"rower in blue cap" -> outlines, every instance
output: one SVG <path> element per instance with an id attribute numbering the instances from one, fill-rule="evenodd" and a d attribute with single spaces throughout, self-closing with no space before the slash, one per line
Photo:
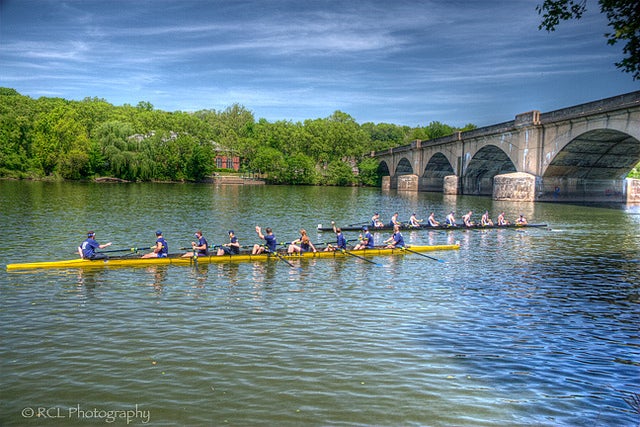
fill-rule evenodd
<path id="1" fill-rule="evenodd" d="M 87 239 L 78 248 L 78 252 L 81 258 L 90 259 L 94 260 L 97 259 L 103 259 L 107 258 L 106 254 L 96 252 L 96 249 L 103 249 L 107 247 L 112 245 L 112 241 L 105 244 L 99 244 L 95 239 L 95 232 L 90 230 L 87 234 Z"/>
<path id="2" fill-rule="evenodd" d="M 374 248 L 374 239 L 373 235 L 369 232 L 368 226 L 364 226 L 362 230 L 363 230 L 364 235 L 365 236 L 361 235 L 361 241 L 352 249 L 354 250 L 365 249 L 370 249 Z"/>

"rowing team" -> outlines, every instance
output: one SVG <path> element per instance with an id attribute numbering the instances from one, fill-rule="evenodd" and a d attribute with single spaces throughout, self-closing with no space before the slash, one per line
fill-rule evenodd
<path id="1" fill-rule="evenodd" d="M 417 219 L 416 213 L 413 213 L 406 224 L 410 227 L 421 227 L 424 219 Z M 385 227 L 385 225 L 380 219 L 379 213 L 375 212 L 371 219 L 371 226 L 375 228 Z M 471 227 L 476 225 L 471 218 L 473 213 L 470 209 L 466 215 L 462 216 L 462 222 L 464 226 Z M 455 212 L 451 211 L 446 217 L 443 225 L 452 226 L 458 226 L 455 217 Z M 482 216 L 479 224 L 483 226 L 493 226 L 494 223 L 486 210 Z M 427 221 L 428 226 L 434 227 L 442 225 L 435 218 L 435 213 L 431 212 Z M 394 227 L 403 225 L 398 219 L 398 212 L 394 212 L 388 225 Z M 505 215 L 502 211 L 499 215 L 495 224 L 501 226 L 510 225 L 509 221 L 505 219 Z M 517 220 L 516 218 L 515 224 L 520 225 L 526 225 L 527 221 L 522 213 Z"/>
<path id="2" fill-rule="evenodd" d="M 97 252 L 98 249 L 104 249 L 112 245 L 112 241 L 101 245 L 95 239 L 95 231 L 88 231 L 86 240 L 77 248 L 80 257 L 86 259 L 103 259 L 107 257 L 104 252 Z M 277 253 L 278 244 L 272 229 L 267 226 L 264 235 L 260 226 L 256 226 L 255 230 L 259 238 L 264 240 L 264 244 L 254 244 L 250 253 L 254 255 L 264 253 Z M 191 242 L 191 251 L 184 253 L 182 257 L 210 256 L 210 246 L 199 229 L 194 235 L 196 241 Z M 317 252 L 306 231 L 301 229 L 299 238 L 289 243 L 287 253 Z M 156 241 L 154 246 L 149 247 L 152 251 L 143 255 L 142 258 L 161 258 L 169 256 L 168 242 L 164 239 L 162 231 L 158 230 L 156 234 Z M 233 230 L 228 230 L 229 243 L 213 246 L 217 249 L 216 256 L 239 254 L 241 247 Z M 324 251 L 347 250 L 347 240 L 332 220 L 333 227 L 336 234 L 336 245 L 328 244 Z M 374 248 L 374 238 L 365 226 L 358 242 L 352 249 L 354 250 Z M 399 226 L 396 226 L 392 236 L 384 242 L 387 248 L 404 247 L 405 243 Z M 131 249 L 137 251 L 137 248 Z"/>

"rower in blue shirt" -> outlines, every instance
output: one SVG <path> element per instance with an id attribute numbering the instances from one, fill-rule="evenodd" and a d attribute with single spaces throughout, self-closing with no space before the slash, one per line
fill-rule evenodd
<path id="1" fill-rule="evenodd" d="M 96 249 L 103 249 L 107 247 L 112 245 L 112 241 L 105 244 L 99 244 L 95 239 L 95 232 L 90 230 L 87 234 L 87 239 L 78 248 L 78 252 L 81 258 L 90 259 L 104 259 L 108 257 L 103 253 L 96 253 Z"/>
<path id="2" fill-rule="evenodd" d="M 368 227 L 364 226 L 366 227 L 363 227 L 364 236 L 362 236 L 362 240 L 353 248 L 354 250 L 365 249 L 373 249 L 375 245 L 373 236 L 369 231 Z"/>
<path id="3" fill-rule="evenodd" d="M 153 246 L 153 251 L 142 256 L 142 258 L 150 258 L 154 257 L 163 258 L 168 256 L 168 242 L 164 239 L 162 231 L 158 230 L 156 233 L 156 240 L 154 248 Z"/>
<path id="4" fill-rule="evenodd" d="M 182 255 L 183 258 L 187 257 L 202 256 L 209 256 L 209 248 L 207 240 L 204 237 L 202 231 L 199 230 L 195 232 L 194 237 L 198 240 L 191 242 L 192 250 L 191 252 L 188 252 Z"/>
<path id="5" fill-rule="evenodd" d="M 340 227 L 336 227 L 335 223 L 336 222 L 332 221 L 333 230 L 336 235 L 336 242 L 335 246 L 331 244 L 328 244 L 324 251 L 347 250 L 347 241 L 342 232 Z"/>
<path id="6" fill-rule="evenodd" d="M 387 244 L 386 248 L 401 248 L 405 246 L 404 240 L 402 235 L 400 231 L 400 227 L 398 226 L 394 226 L 394 232 L 392 236 L 388 239 L 383 242 Z"/>
<path id="7" fill-rule="evenodd" d="M 255 244 L 252 250 L 252 254 L 259 254 L 265 252 L 270 252 L 275 253 L 277 250 L 277 241 L 275 236 L 271 228 L 267 227 L 265 230 L 266 234 L 263 234 L 259 225 L 255 227 L 256 232 L 261 239 L 265 240 L 265 245 L 261 245 Z"/>
<path id="8" fill-rule="evenodd" d="M 228 255 L 236 255 L 240 253 L 240 245 L 236 236 L 233 230 L 229 230 L 228 233 L 229 239 L 229 243 L 225 244 L 220 247 L 217 252 L 217 256 Z"/>

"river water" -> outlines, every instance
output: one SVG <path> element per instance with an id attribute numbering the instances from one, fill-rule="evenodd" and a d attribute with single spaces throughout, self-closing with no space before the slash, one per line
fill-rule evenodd
<path id="1" fill-rule="evenodd" d="M 225 186 L 164 184 L 97 184 L 0 181 L 1 246 L 0 293 L 0 426 L 133 425 L 325 426 L 330 425 L 396 426 L 638 426 L 640 415 L 626 401 L 640 390 L 640 208 L 585 207 L 556 204 L 513 204 L 478 197 L 386 192 L 375 189 L 272 186 Z M 99 242 L 113 241 L 113 248 L 151 246 L 160 227 L 172 252 L 190 243 L 194 231 L 201 228 L 211 244 L 224 243 L 228 229 L 234 229 L 243 245 L 258 243 L 254 225 L 273 227 L 279 241 L 296 239 L 298 228 L 307 228 L 315 242 L 329 241 L 331 234 L 316 234 L 316 225 L 361 223 L 378 210 L 386 221 L 396 210 L 404 220 L 414 211 L 424 219 L 432 209 L 441 220 L 450 209 L 460 216 L 468 210 L 479 212 L 489 209 L 494 219 L 502 209 L 512 219 L 522 212 L 532 222 L 549 224 L 541 229 L 405 233 L 405 239 L 414 244 L 461 243 L 461 250 L 428 253 L 444 263 L 416 255 L 374 258 L 378 266 L 356 258 L 298 261 L 295 269 L 280 261 L 225 265 L 167 266 L 152 268 L 71 269 L 7 273 L 6 263 L 75 258 L 74 250 L 91 228 Z"/>

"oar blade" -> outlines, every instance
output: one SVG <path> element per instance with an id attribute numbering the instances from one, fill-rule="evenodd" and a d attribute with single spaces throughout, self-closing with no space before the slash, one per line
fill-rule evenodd
<path id="1" fill-rule="evenodd" d="M 366 258 L 362 256 L 360 256 L 349 251 L 344 249 L 341 249 L 342 252 L 352 256 L 360 259 L 369 263 L 373 264 L 377 266 L 382 266 L 382 264 L 376 262 Z"/>
<path id="2" fill-rule="evenodd" d="M 445 263 L 446 261 L 441 259 L 424 254 L 410 249 L 406 247 L 403 247 L 402 250 L 421 256 L 427 258 L 441 263 Z"/>

